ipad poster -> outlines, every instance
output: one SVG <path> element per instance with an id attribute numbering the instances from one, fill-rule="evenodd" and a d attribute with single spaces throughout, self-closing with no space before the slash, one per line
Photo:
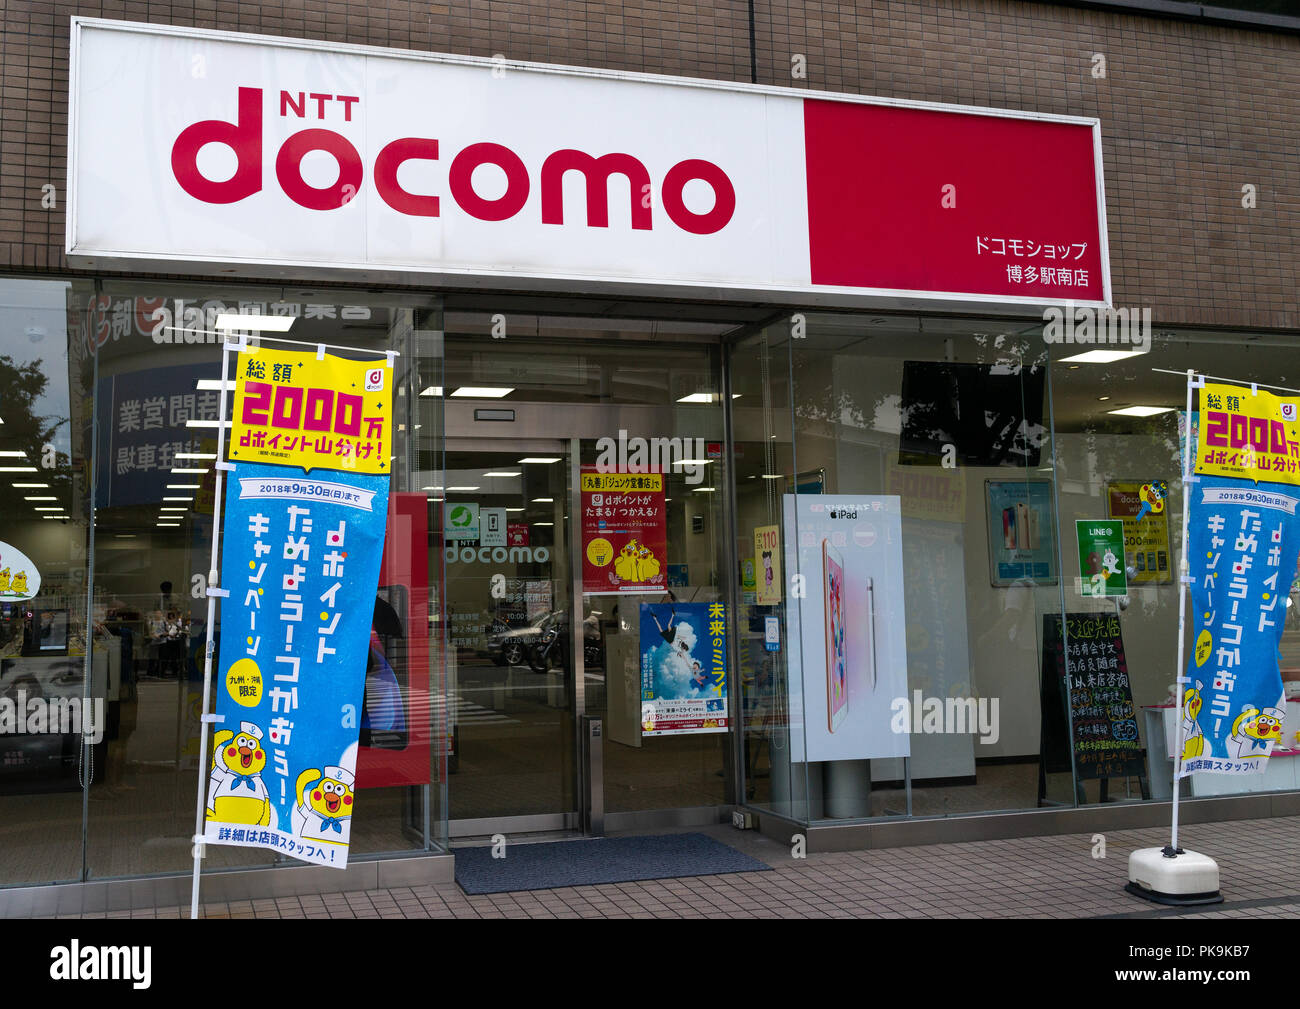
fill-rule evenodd
<path id="1" fill-rule="evenodd" d="M 909 735 L 891 731 L 892 701 L 906 696 L 906 653 L 900 497 L 893 496 L 800 494 L 783 496 L 785 570 L 803 577 L 793 582 L 785 604 L 790 643 L 788 668 L 793 753 L 806 752 L 809 761 L 879 758 L 909 756 Z"/>

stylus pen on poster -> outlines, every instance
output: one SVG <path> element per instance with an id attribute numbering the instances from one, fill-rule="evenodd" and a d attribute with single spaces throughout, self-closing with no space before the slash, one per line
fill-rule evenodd
<path id="1" fill-rule="evenodd" d="M 1248 381 L 1240 379 L 1193 372 L 1195 378 L 1226 382 L 1244 386 L 1275 390 L 1300 395 L 1300 389 L 1293 388 Z M 1186 378 L 1189 372 L 1152 367 L 1150 371 L 1175 375 Z"/>

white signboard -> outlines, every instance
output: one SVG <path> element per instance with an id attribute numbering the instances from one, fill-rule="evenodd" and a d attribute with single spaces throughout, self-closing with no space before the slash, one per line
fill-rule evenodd
<path id="1" fill-rule="evenodd" d="M 916 297 L 1010 303 L 1100 302 L 1109 291 L 1097 121 L 545 66 L 157 26 L 73 18 L 71 55 L 67 253 L 73 265 L 135 269 L 185 262 L 192 270 L 277 276 L 286 271 L 333 276 L 456 278 L 569 291 L 723 289 L 774 298 L 779 294 Z M 1022 240 L 1030 237 L 1054 257 L 1049 279 Z M 944 188 L 961 192 L 961 214 L 941 210 Z"/>

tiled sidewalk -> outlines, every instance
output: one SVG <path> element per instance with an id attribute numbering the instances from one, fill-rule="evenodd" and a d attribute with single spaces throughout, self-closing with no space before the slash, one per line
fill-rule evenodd
<path id="1" fill-rule="evenodd" d="M 1290 917 L 1300 913 L 1300 817 L 1190 826 L 1179 837 L 1183 846 L 1213 856 L 1219 863 L 1225 904 L 1186 914 L 1139 900 L 1123 892 L 1130 850 L 1167 843 L 1167 828 L 1107 833 L 1105 859 L 1094 858 L 1092 836 L 1080 835 L 977 842 L 790 857 L 789 850 L 755 833 L 720 826 L 702 831 L 773 866 L 771 871 L 471 896 L 452 884 L 204 905 L 205 917 L 254 918 L 958 918 L 1141 916 Z M 188 916 L 188 908 L 168 907 L 85 916 L 111 918 Z"/>

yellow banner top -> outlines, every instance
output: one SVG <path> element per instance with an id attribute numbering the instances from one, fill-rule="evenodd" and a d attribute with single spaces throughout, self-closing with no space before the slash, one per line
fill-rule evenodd
<path id="1" fill-rule="evenodd" d="M 636 474 L 628 473 L 601 473 L 583 472 L 581 476 L 581 491 L 616 493 L 658 492 L 663 489 L 663 474 L 655 473 Z"/>
<path id="2" fill-rule="evenodd" d="M 1300 399 L 1285 399 L 1263 390 L 1253 391 L 1247 387 L 1207 383 L 1201 393 L 1195 472 L 1242 479 L 1300 485 Z"/>
<path id="3" fill-rule="evenodd" d="M 318 361 L 316 353 L 262 348 L 240 352 L 237 358 L 233 415 L 229 455 L 232 460 L 302 467 L 305 471 L 320 468 L 387 475 L 391 469 L 393 372 L 386 359 L 358 361 L 327 354 Z"/>

